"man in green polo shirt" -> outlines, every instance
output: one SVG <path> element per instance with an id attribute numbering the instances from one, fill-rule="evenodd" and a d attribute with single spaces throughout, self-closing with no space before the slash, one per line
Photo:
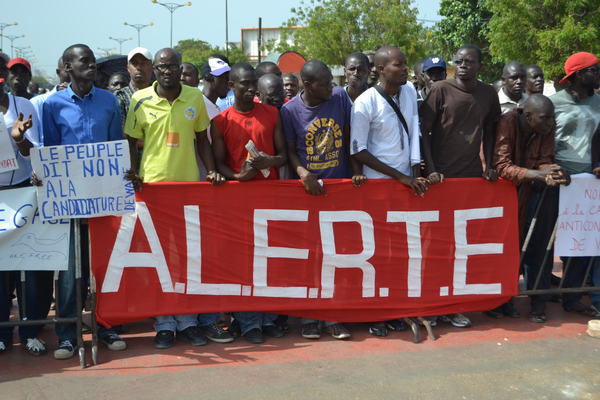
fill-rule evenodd
<path id="1" fill-rule="evenodd" d="M 124 130 L 130 142 L 132 165 L 137 166 L 137 140 L 142 139 L 145 143 L 139 172 L 144 182 L 176 181 L 180 182 L 199 181 L 200 175 L 196 160 L 196 150 L 208 171 L 206 179 L 214 184 L 224 183 L 225 179 L 216 170 L 213 156 L 206 132 L 210 122 L 202 95 L 199 90 L 180 84 L 182 68 L 181 57 L 174 49 L 166 48 L 157 52 L 154 58 L 153 65 L 157 80 L 151 87 L 139 90 L 133 94 Z M 231 334 L 217 326 L 218 313 L 198 315 L 194 314 L 156 316 L 155 328 L 157 333 L 154 340 L 156 348 L 163 349 L 171 347 L 174 341 L 176 331 L 178 337 L 183 337 L 193 345 L 198 346 L 206 344 L 208 339 L 221 343 L 233 341 Z"/>

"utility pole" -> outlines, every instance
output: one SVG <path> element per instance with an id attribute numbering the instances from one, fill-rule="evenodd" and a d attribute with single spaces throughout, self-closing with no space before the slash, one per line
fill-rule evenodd
<path id="1" fill-rule="evenodd" d="M 109 36 L 109 39 L 112 40 L 113 40 L 119 43 L 119 54 L 122 54 L 122 44 L 127 41 L 130 40 L 134 40 L 130 37 L 131 38 L 114 38 Z"/>
<path id="2" fill-rule="evenodd" d="M 183 4 L 175 3 L 168 3 L 160 2 L 156 0 L 150 0 L 153 2 L 152 3 L 160 5 L 166 8 L 170 13 L 170 47 L 173 47 L 173 12 L 181 7 L 190 6 L 192 5 L 192 2 L 188 2 Z"/>
<path id="3" fill-rule="evenodd" d="M 3 43 L 3 39 L 4 35 L 3 32 L 5 28 L 18 25 L 18 22 L 8 23 L 6 23 L 0 22 L 0 50 L 4 51 Z"/>

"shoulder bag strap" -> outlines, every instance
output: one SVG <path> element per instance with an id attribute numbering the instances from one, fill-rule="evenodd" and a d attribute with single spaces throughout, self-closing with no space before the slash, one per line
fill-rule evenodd
<path id="1" fill-rule="evenodd" d="M 381 96 L 385 99 L 395 112 L 404 129 L 407 136 L 409 133 L 408 126 L 406 121 L 403 116 L 397 104 L 393 100 L 383 89 L 379 84 L 373 86 Z M 402 149 L 404 149 L 403 140 L 401 140 Z"/>

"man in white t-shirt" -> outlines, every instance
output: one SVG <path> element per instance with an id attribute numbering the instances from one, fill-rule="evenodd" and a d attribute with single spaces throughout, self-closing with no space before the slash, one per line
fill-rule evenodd
<path id="1" fill-rule="evenodd" d="M 427 191 L 428 183 L 426 179 L 418 177 L 418 170 L 420 162 L 419 136 L 420 136 L 416 91 L 412 83 L 407 82 L 408 73 L 405 54 L 396 47 L 384 46 L 375 53 L 375 62 L 380 78 L 380 84 L 368 89 L 355 100 L 352 110 L 351 125 L 351 155 L 363 164 L 363 173 L 370 179 L 395 179 L 414 190 L 417 194 L 422 195 Z M 387 100 L 393 101 L 399 109 L 404 119 L 403 123 Z M 378 91 L 378 87 L 386 95 L 388 100 Z"/>
<path id="2" fill-rule="evenodd" d="M 419 139 L 420 133 L 416 91 L 412 83 L 407 82 L 408 70 L 404 53 L 396 47 L 384 46 L 377 50 L 374 56 L 374 62 L 379 74 L 380 83 L 366 90 L 354 101 L 351 117 L 351 155 L 363 165 L 363 173 L 369 179 L 394 179 L 411 188 L 416 194 L 423 196 L 428 189 L 429 183 L 427 179 L 419 177 L 420 151 Z M 407 328 L 399 319 L 385 322 L 377 322 L 369 328 L 370 333 L 376 336 L 387 336 L 389 328 L 393 330 L 402 330 Z"/>
<path id="3" fill-rule="evenodd" d="M 212 119 L 221 112 L 216 103 L 218 99 L 223 99 L 227 96 L 229 89 L 228 85 L 230 66 L 222 59 L 214 57 L 210 57 L 206 63 L 201 66 L 200 72 L 204 83 L 203 90 L 204 100 L 209 118 Z M 210 140 L 210 126 L 207 131 Z"/>

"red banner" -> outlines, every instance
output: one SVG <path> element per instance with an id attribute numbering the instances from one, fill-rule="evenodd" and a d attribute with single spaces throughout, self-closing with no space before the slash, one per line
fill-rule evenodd
<path id="1" fill-rule="evenodd" d="M 217 188 L 205 183 L 170 183 L 148 184 L 137 194 L 136 215 L 90 219 L 92 268 L 97 280 L 97 318 L 109 326 L 159 315 L 235 311 L 265 311 L 342 322 L 375 321 L 407 316 L 422 316 L 492 309 L 517 294 L 519 259 L 515 186 L 505 181 L 490 183 L 480 179 L 450 179 L 430 188 L 424 198 L 416 196 L 400 183 L 389 180 L 373 180 L 356 189 L 347 179 L 326 181 L 326 196 L 308 196 L 298 181 L 231 182 Z"/>

